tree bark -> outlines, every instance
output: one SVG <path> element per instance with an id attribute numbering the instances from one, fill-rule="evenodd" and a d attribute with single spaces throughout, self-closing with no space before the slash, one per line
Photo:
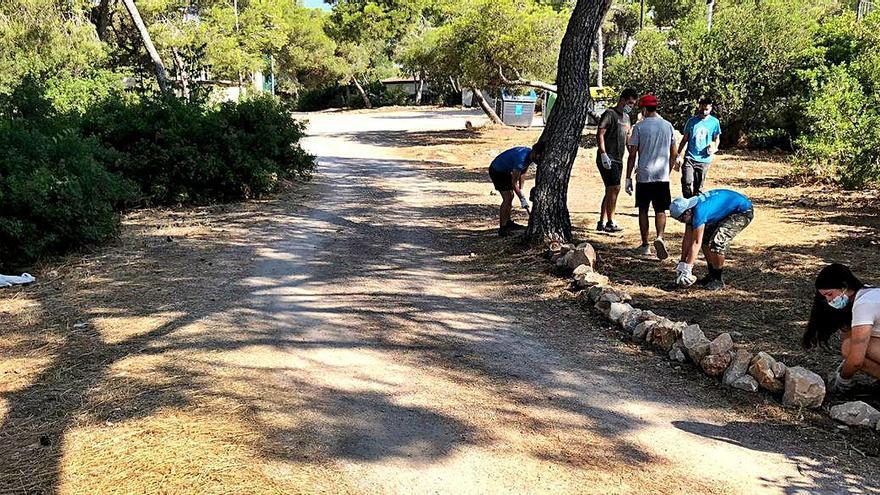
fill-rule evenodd
<path id="1" fill-rule="evenodd" d="M 122 0 L 123 3 L 138 31 L 144 45 L 154 64 L 158 84 L 162 93 L 169 93 L 170 87 L 167 77 L 167 72 L 159 54 L 152 42 L 148 31 L 133 0 Z"/>
<path id="2" fill-rule="evenodd" d="M 605 46 L 604 37 L 601 27 L 596 34 L 597 71 L 596 78 L 597 83 L 597 87 L 602 88 L 603 86 L 604 64 L 604 54 Z"/>
<path id="3" fill-rule="evenodd" d="M 424 72 L 420 72 L 418 76 L 419 79 L 416 85 L 415 104 L 416 106 L 420 106 L 422 101 L 424 86 Z"/>
<path id="4" fill-rule="evenodd" d="M 505 75 L 501 66 L 498 66 L 499 77 L 505 85 L 530 87 L 547 91 L 556 92 L 557 90 L 557 86 L 542 81 L 534 80 L 527 80 L 523 78 L 518 71 L 514 70 L 516 77 L 515 79 L 508 79 Z"/>
<path id="5" fill-rule="evenodd" d="M 372 109 L 372 105 L 370 101 L 368 96 L 363 87 L 357 79 L 356 77 L 352 77 L 352 81 L 354 84 L 364 103 L 366 109 Z"/>
<path id="6" fill-rule="evenodd" d="M 488 104 L 485 99 L 481 91 L 475 87 L 472 87 L 473 97 L 476 100 L 480 107 L 488 117 L 493 123 L 503 125 L 503 121 L 497 114 Z"/>
<path id="7" fill-rule="evenodd" d="M 95 21 L 97 37 L 101 41 L 106 41 L 106 34 L 110 19 L 110 0 L 101 0 L 97 8 Z"/>
<path id="8" fill-rule="evenodd" d="M 545 128 L 539 140 L 545 148 L 537 157 L 537 168 L 534 201 L 529 223 L 528 236 L 532 242 L 543 242 L 548 239 L 570 241 L 572 237 L 570 216 L 567 204 L 568 186 L 572 169 L 587 116 L 587 105 L 589 101 L 589 78 L 591 51 L 597 32 L 613 0 L 577 0 L 561 44 L 558 62 L 558 96 Z"/>
<path id="9" fill-rule="evenodd" d="M 180 81 L 182 98 L 189 102 L 190 97 L 189 84 L 189 75 L 184 62 L 176 47 L 172 49 L 172 53 L 178 80 Z"/>

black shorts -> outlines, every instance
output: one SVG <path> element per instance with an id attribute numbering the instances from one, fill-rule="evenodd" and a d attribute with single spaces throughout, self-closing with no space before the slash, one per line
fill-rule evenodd
<path id="1" fill-rule="evenodd" d="M 670 182 L 654 182 L 638 183 L 637 181 L 635 191 L 635 200 L 636 206 L 640 209 L 647 209 L 649 205 L 653 205 L 654 211 L 659 212 L 667 211 L 670 207 L 671 201 Z"/>
<path id="2" fill-rule="evenodd" d="M 494 170 L 490 166 L 489 171 L 489 176 L 496 190 L 501 192 L 514 190 L 511 172 L 503 172 Z"/>
<path id="3" fill-rule="evenodd" d="M 621 186 L 621 181 L 623 166 L 623 164 L 619 162 L 612 162 L 611 169 L 606 169 L 602 166 L 600 158 L 597 162 L 597 167 L 600 173 L 605 187 Z"/>
<path id="4" fill-rule="evenodd" d="M 733 238 L 749 225 L 753 218 L 753 209 L 749 208 L 746 212 L 734 213 L 713 224 L 706 224 L 703 237 L 703 245 L 708 245 L 711 252 L 722 255 L 726 254 Z"/>

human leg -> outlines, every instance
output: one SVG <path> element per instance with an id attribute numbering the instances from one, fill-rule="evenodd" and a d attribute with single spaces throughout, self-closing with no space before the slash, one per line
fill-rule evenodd
<path id="1" fill-rule="evenodd" d="M 512 204 L 513 197 L 514 195 L 513 191 L 499 191 L 502 198 L 502 202 L 500 208 L 499 217 L 500 227 L 505 228 L 510 220 L 511 216 Z"/>
<path id="2" fill-rule="evenodd" d="M 691 160 L 685 160 L 682 166 L 681 187 L 683 197 L 688 198 L 694 196 L 694 168 Z"/>
<path id="3" fill-rule="evenodd" d="M 614 223 L 614 216 L 616 212 L 616 206 L 619 196 L 620 188 L 621 190 L 619 183 L 618 185 L 609 187 L 606 188 L 606 192 L 607 204 L 606 211 L 608 222 Z"/>
<path id="4" fill-rule="evenodd" d="M 703 190 L 705 181 L 708 170 L 708 165 L 704 165 L 699 167 L 695 167 L 693 171 L 693 185 L 692 189 L 693 195 L 698 195 L 705 191 Z"/>
<path id="5" fill-rule="evenodd" d="M 643 248 L 648 246 L 649 221 L 648 210 L 648 205 L 643 207 L 639 207 L 639 223 L 641 238 L 641 245 Z"/>

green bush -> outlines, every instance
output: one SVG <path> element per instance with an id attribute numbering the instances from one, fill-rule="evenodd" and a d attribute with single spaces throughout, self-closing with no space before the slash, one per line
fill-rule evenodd
<path id="1" fill-rule="evenodd" d="M 83 132 L 93 137 L 110 151 L 107 168 L 137 183 L 143 203 L 163 205 L 186 203 L 202 204 L 217 201 L 229 201 L 258 197 L 276 190 L 282 180 L 308 178 L 315 165 L 313 157 L 304 152 L 298 143 L 304 134 L 304 125 L 292 119 L 288 108 L 273 97 L 255 97 L 240 103 L 226 103 L 210 108 L 167 97 L 146 97 L 137 101 L 111 100 L 95 107 L 84 116 Z"/>
<path id="2" fill-rule="evenodd" d="M 86 245 L 102 242 L 115 235 L 118 221 L 116 212 L 134 197 L 134 186 L 122 177 L 106 170 L 102 164 L 107 153 L 95 139 L 83 139 L 72 125 L 77 119 L 53 112 L 50 102 L 42 98 L 33 83 L 27 83 L 3 100 L 0 110 L 0 268 L 12 268 L 22 263 L 27 263 L 47 254 L 57 254 Z"/>

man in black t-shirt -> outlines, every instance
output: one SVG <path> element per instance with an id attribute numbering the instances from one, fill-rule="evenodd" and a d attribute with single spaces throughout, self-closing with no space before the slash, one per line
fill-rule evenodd
<path id="1" fill-rule="evenodd" d="M 597 227 L 598 231 L 617 232 L 622 229 L 614 222 L 614 215 L 621 186 L 621 178 L 623 167 L 623 158 L 626 148 L 631 125 L 629 116 L 638 98 L 638 94 L 632 89 L 626 89 L 622 93 L 615 107 L 607 109 L 602 115 L 597 130 L 597 166 L 605 186 L 605 191 L 600 210 L 600 217 Z"/>

